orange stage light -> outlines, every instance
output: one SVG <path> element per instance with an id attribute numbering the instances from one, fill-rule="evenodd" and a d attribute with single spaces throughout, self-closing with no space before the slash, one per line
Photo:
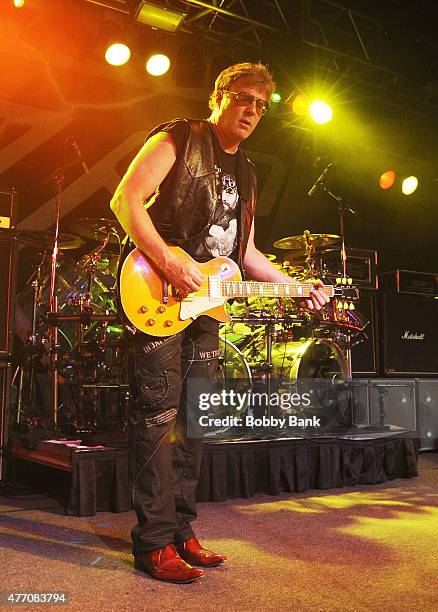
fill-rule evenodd
<path id="1" fill-rule="evenodd" d="M 385 190 L 391 188 L 394 184 L 396 180 L 396 172 L 393 170 L 388 170 L 381 175 L 380 178 L 379 184 L 381 189 Z"/>

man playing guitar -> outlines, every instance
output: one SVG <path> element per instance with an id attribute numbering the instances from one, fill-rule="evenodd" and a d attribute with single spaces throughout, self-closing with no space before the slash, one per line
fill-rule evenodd
<path id="1" fill-rule="evenodd" d="M 253 166 L 240 150 L 239 145 L 253 132 L 261 118 L 267 112 L 274 85 L 270 71 L 261 64 L 242 63 L 228 67 L 218 76 L 210 101 L 211 116 L 206 120 L 176 120 L 159 126 L 153 130 L 123 177 L 111 201 L 111 207 L 133 244 L 162 275 L 170 292 L 181 300 L 200 289 L 205 283 L 202 267 L 195 264 L 223 256 L 233 259 L 251 280 L 294 284 L 294 281 L 275 268 L 254 245 L 254 219 L 256 195 L 256 180 Z M 203 569 L 223 563 L 226 557 L 203 548 L 195 536 L 190 523 L 196 518 L 196 491 L 202 456 L 202 440 L 186 438 L 185 432 L 186 416 L 190 406 L 190 391 L 185 384 L 188 376 L 213 380 L 218 360 L 218 322 L 209 316 L 197 316 L 182 332 L 172 332 L 171 320 L 166 320 L 171 336 L 153 334 L 157 314 L 147 312 L 144 328 L 131 336 L 130 374 L 134 397 L 130 413 L 130 482 L 132 501 L 139 522 L 132 531 L 133 552 L 137 568 L 160 580 L 182 583 L 190 582 L 204 575 Z M 318 310 L 330 300 L 318 281 L 303 304 L 310 310 Z M 191 257 L 185 257 L 169 244 L 181 247 Z"/>

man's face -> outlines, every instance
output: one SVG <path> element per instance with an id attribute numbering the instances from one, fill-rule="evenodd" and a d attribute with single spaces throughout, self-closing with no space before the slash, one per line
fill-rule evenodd
<path id="1" fill-rule="evenodd" d="M 245 106 L 238 105 L 233 95 L 225 92 L 219 92 L 216 101 L 219 106 L 219 116 L 218 123 L 222 130 L 226 133 L 229 138 L 240 142 L 246 139 L 253 132 L 261 117 L 260 110 L 256 107 L 256 100 Z M 267 102 L 267 92 L 264 87 L 253 83 L 245 76 L 234 81 L 229 87 L 230 91 L 238 93 L 244 92 L 252 95 Z"/>

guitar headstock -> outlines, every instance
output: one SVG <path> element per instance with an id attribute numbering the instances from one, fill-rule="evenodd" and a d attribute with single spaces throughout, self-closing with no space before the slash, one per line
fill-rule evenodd
<path id="1" fill-rule="evenodd" d="M 336 277 L 336 283 L 333 288 L 334 292 L 333 297 L 336 301 L 336 308 L 339 310 L 355 310 L 355 304 L 359 299 L 359 288 L 353 284 L 352 278 L 346 277 Z"/>

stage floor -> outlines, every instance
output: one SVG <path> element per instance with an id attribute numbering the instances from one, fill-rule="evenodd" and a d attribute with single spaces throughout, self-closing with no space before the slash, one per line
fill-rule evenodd
<path id="1" fill-rule="evenodd" d="M 205 443 L 198 492 L 198 501 L 222 501 L 235 498 L 248 498 L 258 494 L 278 495 L 283 492 L 290 493 L 348 487 L 366 484 L 376 484 L 399 478 L 411 478 L 419 475 L 417 469 L 419 442 L 401 430 L 380 432 L 353 430 L 334 437 L 288 438 L 268 440 L 211 441 Z M 91 516 L 100 511 L 123 512 L 131 509 L 128 485 L 128 451 L 126 447 L 82 446 L 79 441 L 42 440 L 38 442 L 22 436 L 13 438 L 11 444 L 11 472 L 19 482 L 50 491 L 51 486 L 59 485 L 66 496 L 66 514 L 80 516 Z"/>

